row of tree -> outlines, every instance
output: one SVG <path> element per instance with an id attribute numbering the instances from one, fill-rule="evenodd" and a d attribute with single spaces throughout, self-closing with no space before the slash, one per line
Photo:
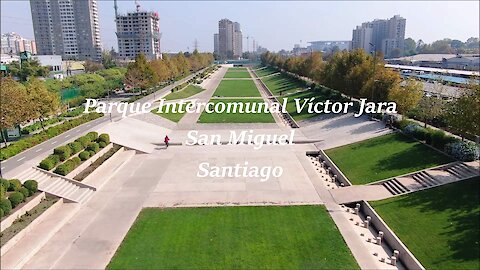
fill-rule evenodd
<path id="1" fill-rule="evenodd" d="M 179 53 L 171 57 L 167 54 L 163 54 L 162 59 L 147 61 L 146 57 L 142 54 L 140 54 L 136 57 L 135 62 L 130 63 L 127 68 L 124 82 L 134 88 L 146 89 L 155 85 L 161 82 L 172 80 L 176 78 L 184 76 L 192 72 L 195 72 L 212 64 L 214 59 L 212 53 L 200 53 L 196 50 L 192 53 Z"/>
<path id="2" fill-rule="evenodd" d="M 50 116 L 57 114 L 61 108 L 61 105 L 59 95 L 48 90 L 44 83 L 36 78 L 31 78 L 25 83 L 18 82 L 9 77 L 4 78 L 0 78 L 0 86 L 2 90 L 0 98 L 1 98 L 1 105 L 0 130 L 13 127 L 18 124 L 34 119 L 39 119 L 43 125 L 43 121 Z"/>
<path id="3" fill-rule="evenodd" d="M 368 54 L 363 50 L 358 50 L 337 52 L 325 61 L 322 60 L 322 55 L 318 52 L 303 56 L 286 57 L 274 53 L 268 52 L 261 55 L 262 65 L 270 66 L 304 77 L 317 83 L 338 91 L 345 95 L 356 98 L 366 98 L 375 102 L 386 101 L 393 101 L 397 103 L 397 107 L 400 113 L 414 116 L 418 119 L 431 123 L 440 118 L 449 129 L 461 135 L 467 135 L 471 136 L 480 134 L 479 126 L 480 118 L 480 87 L 477 81 L 473 81 L 462 89 L 462 94 L 458 99 L 448 102 L 437 96 L 424 95 L 423 84 L 413 79 L 402 80 L 398 72 L 385 68 L 382 55 L 373 56 Z M 436 84 L 436 92 L 445 92 L 445 86 L 441 84 Z"/>
<path id="4" fill-rule="evenodd" d="M 464 54 L 468 53 L 472 54 L 476 54 L 480 53 L 480 42 L 479 38 L 471 37 L 464 42 L 454 39 L 444 39 L 435 41 L 430 44 L 425 43 L 421 39 L 416 41 L 411 38 L 407 38 L 404 43 L 405 45 L 404 55 L 427 54 Z"/>

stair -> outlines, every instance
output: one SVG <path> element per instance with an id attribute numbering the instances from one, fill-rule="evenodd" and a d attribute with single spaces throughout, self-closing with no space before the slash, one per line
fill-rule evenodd
<path id="1" fill-rule="evenodd" d="M 409 189 L 402 184 L 395 178 L 393 178 L 382 183 L 383 186 L 393 195 L 397 195 L 405 193 L 410 191 Z"/>
<path id="2" fill-rule="evenodd" d="M 412 175 L 412 177 L 413 179 L 424 187 L 426 188 L 427 187 L 435 186 L 441 184 L 441 183 L 432 176 L 429 173 L 425 171 L 421 171 Z"/>
<path id="3" fill-rule="evenodd" d="M 30 179 L 38 181 L 38 189 L 53 195 L 75 202 L 80 203 L 84 202 L 90 198 L 93 194 L 95 190 L 94 188 L 86 185 L 83 185 L 73 180 L 69 180 L 63 177 L 62 177 L 47 173 L 39 169 L 32 167 L 19 174 L 16 178 L 23 182 Z"/>

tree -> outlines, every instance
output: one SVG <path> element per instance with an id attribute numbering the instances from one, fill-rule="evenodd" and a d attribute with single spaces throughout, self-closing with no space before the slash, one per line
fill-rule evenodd
<path id="1" fill-rule="evenodd" d="M 8 70 L 10 70 L 10 72 L 13 76 L 18 78 L 19 80 L 23 82 L 27 81 L 29 77 L 47 77 L 49 73 L 49 67 L 45 67 L 40 65 L 40 64 L 37 60 L 31 59 L 32 60 L 27 60 L 22 62 L 20 66 L 20 62 L 13 62 L 7 65 Z"/>
<path id="2" fill-rule="evenodd" d="M 60 99 L 58 94 L 49 91 L 43 82 L 35 78 L 29 80 L 26 88 L 29 101 L 29 109 L 32 113 L 33 118 L 37 118 L 40 120 L 42 128 L 44 129 L 44 119 L 48 117 L 57 113 L 60 108 Z"/>
<path id="3" fill-rule="evenodd" d="M 135 62 L 129 64 L 127 68 L 127 72 L 126 72 L 124 81 L 128 84 L 133 86 L 134 88 L 138 87 L 142 89 L 146 89 L 152 86 L 159 81 L 156 73 L 153 70 L 151 66 L 147 61 L 145 55 L 140 54 L 136 56 Z"/>
<path id="4" fill-rule="evenodd" d="M 388 100 L 396 102 L 398 111 L 403 114 L 416 107 L 423 95 L 423 87 L 421 83 L 417 81 L 412 79 L 406 80 L 404 85 L 399 87 L 395 87 L 391 89 L 388 95 Z"/>
<path id="5" fill-rule="evenodd" d="M 455 131 L 459 133 L 463 139 L 465 134 L 476 135 L 480 135 L 480 84 L 471 82 L 460 97 L 447 106 L 447 112 L 446 117 L 448 125 Z"/>
<path id="6" fill-rule="evenodd" d="M 404 54 L 407 55 L 407 56 L 416 54 L 416 42 L 411 38 L 406 38 L 404 42 Z"/>
<path id="7" fill-rule="evenodd" d="M 102 51 L 102 64 L 106 70 L 114 67 L 116 67 L 115 59 L 116 55 L 116 53 L 112 46 L 112 49 L 109 51 L 106 50 Z"/>
<path id="8" fill-rule="evenodd" d="M 88 73 L 93 73 L 102 69 L 103 69 L 103 65 L 101 63 L 93 62 L 95 61 L 86 60 L 84 64 L 85 72 Z"/>
<path id="9" fill-rule="evenodd" d="M 10 78 L 0 78 L 0 105 L 0 130 L 14 127 L 14 126 L 30 119 L 31 115 L 31 111 L 29 109 L 29 102 L 27 94 L 25 88 L 22 84 L 17 82 Z M 3 138 L 5 143 L 7 138 Z"/>
<path id="10" fill-rule="evenodd" d="M 418 115 L 424 122 L 424 126 L 427 127 L 427 122 L 441 115 L 445 108 L 445 101 L 440 97 L 445 90 L 442 84 L 435 84 L 434 88 L 435 88 L 433 92 L 439 96 L 428 95 L 424 95 L 419 102 L 416 109 L 417 109 Z"/>

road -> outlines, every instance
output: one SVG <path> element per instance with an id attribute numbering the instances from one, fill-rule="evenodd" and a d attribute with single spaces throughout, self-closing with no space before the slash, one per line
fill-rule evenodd
<path id="1" fill-rule="evenodd" d="M 102 117 L 81 125 L 61 134 L 42 143 L 26 150 L 15 156 L 0 162 L 0 168 L 3 177 L 10 178 L 14 177 L 26 168 L 31 165 L 32 161 L 41 155 L 45 155 L 45 152 L 52 153 L 54 148 L 65 144 L 72 141 L 90 131 L 95 130 L 100 126 L 111 121 L 117 121 L 121 118 L 120 114 L 112 113 L 112 117 L 108 114 Z M 199 73 L 203 72 L 203 69 L 198 72 L 190 75 L 178 81 L 136 101 L 136 103 L 141 103 L 152 102 L 154 98 L 171 91 L 171 89 L 189 80 Z"/>

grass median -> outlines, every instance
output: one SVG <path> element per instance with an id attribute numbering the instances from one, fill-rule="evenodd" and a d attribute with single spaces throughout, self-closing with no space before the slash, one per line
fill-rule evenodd
<path id="1" fill-rule="evenodd" d="M 198 86 L 192 85 L 188 85 L 187 87 L 182 90 L 173 92 L 164 97 L 166 101 L 171 100 L 182 99 L 190 97 L 199 93 L 206 90 Z"/>
<path id="2" fill-rule="evenodd" d="M 269 113 L 240 113 L 237 109 L 237 112 L 233 113 L 221 112 L 223 113 L 208 113 L 204 111 L 201 115 L 198 122 L 201 123 L 275 123 L 273 116 Z M 215 104 L 222 102 L 225 103 L 233 102 L 241 104 L 249 102 L 251 107 L 255 102 L 257 105 L 264 103 L 263 99 L 257 98 L 259 99 L 212 99 L 209 101 Z"/>
<path id="3" fill-rule="evenodd" d="M 259 97 L 261 96 L 253 80 L 222 80 L 213 95 L 219 97 Z"/>
<path id="4" fill-rule="evenodd" d="M 290 206 L 280 207 L 265 207 L 172 208 L 168 209 L 147 208 L 142 211 L 120 246 L 107 268 L 113 269 L 277 269 L 358 269 L 358 266 L 335 225 L 323 206 Z"/>

